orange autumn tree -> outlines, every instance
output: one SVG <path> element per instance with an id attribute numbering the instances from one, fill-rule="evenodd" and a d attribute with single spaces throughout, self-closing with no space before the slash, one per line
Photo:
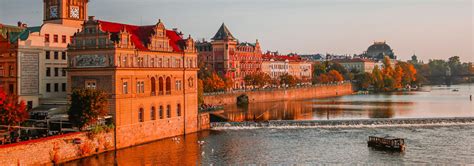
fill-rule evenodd
<path id="1" fill-rule="evenodd" d="M 0 89 L 0 124 L 2 125 L 13 126 L 20 125 L 20 123 L 28 119 L 29 115 L 27 111 L 25 102 L 23 101 L 19 101 L 18 96 L 14 95 L 9 95 L 7 96 L 3 90 L 4 89 Z"/>
<path id="2" fill-rule="evenodd" d="M 330 70 L 328 73 L 329 80 L 332 82 L 340 82 L 344 80 L 344 78 L 338 71 L 334 70 Z"/>
<path id="3" fill-rule="evenodd" d="M 204 88 L 204 92 L 213 92 L 220 91 L 225 89 L 225 83 L 214 71 L 210 76 L 203 80 Z"/>

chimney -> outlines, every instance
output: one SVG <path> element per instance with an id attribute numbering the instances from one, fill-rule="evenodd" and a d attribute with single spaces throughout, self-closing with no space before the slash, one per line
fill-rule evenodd
<path id="1" fill-rule="evenodd" d="M 94 20 L 95 18 L 95 16 L 90 16 L 89 15 L 88 20 Z"/>
<path id="2" fill-rule="evenodd" d="M 23 23 L 20 21 L 18 21 L 17 24 L 18 27 L 22 27 Z"/>

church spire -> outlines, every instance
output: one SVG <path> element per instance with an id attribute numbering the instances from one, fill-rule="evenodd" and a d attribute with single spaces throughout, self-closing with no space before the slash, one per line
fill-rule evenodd
<path id="1" fill-rule="evenodd" d="M 215 40 L 226 40 L 224 39 L 231 40 L 235 40 L 235 39 L 229 30 L 223 22 L 222 24 L 218 31 L 212 39 Z"/>

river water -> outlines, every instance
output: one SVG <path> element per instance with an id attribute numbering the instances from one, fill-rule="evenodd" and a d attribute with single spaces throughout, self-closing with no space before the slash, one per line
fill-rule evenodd
<path id="1" fill-rule="evenodd" d="M 314 164 L 318 163 L 367 164 L 419 164 L 423 163 L 440 164 L 474 164 L 474 125 L 447 124 L 434 126 L 344 127 L 316 128 L 267 128 L 215 130 L 201 132 L 179 137 L 167 139 L 125 149 L 119 150 L 116 158 L 119 165 L 210 165 L 285 164 Z M 317 99 L 298 101 L 276 102 L 253 104 L 246 108 L 228 107 L 218 115 L 237 121 L 254 120 L 258 121 L 268 120 L 339 119 L 398 118 L 455 117 L 474 117 L 474 101 L 469 101 L 469 95 L 474 88 L 467 85 L 459 85 L 450 87 L 432 87 L 426 88 L 427 92 L 413 92 L 378 95 L 356 95 L 327 99 Z M 367 147 L 367 138 L 371 135 L 389 135 L 406 138 L 407 150 L 403 153 L 397 153 L 381 151 Z M 63 165 L 113 165 L 115 157 L 113 152 L 108 152 L 99 155 L 66 163 Z M 202 145 L 197 142 L 204 141 Z"/>

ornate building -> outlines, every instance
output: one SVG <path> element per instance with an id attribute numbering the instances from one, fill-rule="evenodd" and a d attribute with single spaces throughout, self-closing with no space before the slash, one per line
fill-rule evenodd
<path id="1" fill-rule="evenodd" d="M 198 51 L 199 62 L 206 66 L 208 69 L 212 69 L 220 75 L 232 79 L 234 83 L 234 87 L 235 89 L 246 87 L 243 78 L 247 75 L 261 70 L 262 54 L 258 40 L 254 43 L 240 42 L 234 37 L 226 26 L 223 23 L 213 38 L 211 42 L 203 41 L 195 43 Z"/>
<path id="2" fill-rule="evenodd" d="M 368 47 L 367 51 L 363 53 L 363 55 L 364 57 L 376 60 L 383 60 L 384 56 L 388 56 L 392 59 L 396 59 L 396 56 L 395 56 L 393 51 L 389 45 L 384 41 L 385 42 L 374 42 L 374 44 Z"/>
<path id="3" fill-rule="evenodd" d="M 44 21 L 41 26 L 29 27 L 21 23 L 23 30 L 19 33 L 9 36 L 10 43 L 15 46 L 10 49 L 11 55 L 15 56 L 14 61 L 15 65 L 11 65 L 14 71 L 13 75 L 8 78 L 0 78 L 0 82 L 8 84 L 13 84 L 14 92 L 19 96 L 21 100 L 25 100 L 30 108 L 36 107 L 42 104 L 59 104 L 64 105 L 67 103 L 66 98 L 66 88 L 67 88 L 65 67 L 67 67 L 67 46 L 72 39 L 73 34 L 80 29 L 87 16 L 87 6 L 88 0 L 43 0 Z M 10 57 L 0 57 L 0 61 Z"/>
<path id="4" fill-rule="evenodd" d="M 266 52 L 262 57 L 263 60 L 262 65 L 262 72 L 266 73 L 273 79 L 279 79 L 281 75 L 287 74 L 291 75 L 300 80 L 304 83 L 310 83 L 312 78 L 312 63 L 306 60 L 303 60 L 300 56 L 295 54 L 285 55 L 279 55 L 278 52 Z"/>
<path id="5" fill-rule="evenodd" d="M 110 94 L 109 105 L 110 112 L 114 117 L 117 130 L 117 141 L 119 147 L 123 147 L 168 137 L 198 131 L 197 74 L 197 57 L 194 40 L 190 37 L 183 38 L 182 33 L 175 30 L 167 30 L 160 20 L 155 25 L 139 26 L 96 20 L 90 16 L 79 33 L 75 33 L 73 43 L 69 46 L 68 55 L 68 83 L 72 86 L 68 86 L 68 92 L 75 88 L 90 88 L 104 90 Z"/>
<path id="6" fill-rule="evenodd" d="M 17 35 L 26 29 L 20 22 L 18 26 L 14 26 L 4 25 L 0 24 L 0 87 L 8 94 L 17 94 L 18 88 L 17 83 L 18 85 L 17 74 L 17 67 L 18 43 L 14 41 Z"/>

